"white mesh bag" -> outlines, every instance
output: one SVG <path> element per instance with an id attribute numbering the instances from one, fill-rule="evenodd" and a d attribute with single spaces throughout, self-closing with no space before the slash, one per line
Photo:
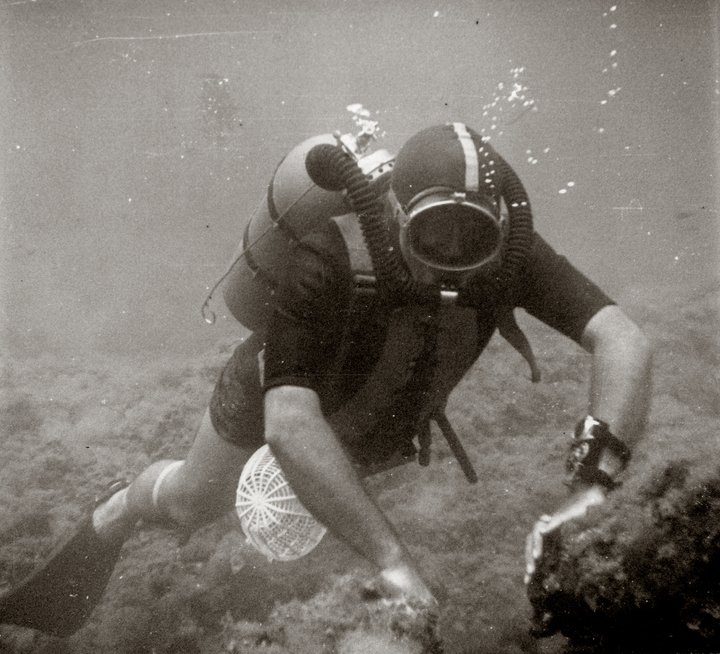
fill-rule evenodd
<path id="1" fill-rule="evenodd" d="M 268 446 L 264 445 L 251 456 L 242 471 L 237 489 L 236 506 L 242 529 L 249 543 L 271 560 L 290 561 L 306 555 L 318 545 L 327 530 L 302 506 L 285 478 L 284 474 Z"/>

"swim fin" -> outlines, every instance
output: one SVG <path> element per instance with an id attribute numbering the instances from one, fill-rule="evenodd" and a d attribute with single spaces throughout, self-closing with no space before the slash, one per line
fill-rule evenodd
<path id="1" fill-rule="evenodd" d="M 119 538 L 111 542 L 106 542 L 100 539 L 93 528 L 91 511 L 76 530 L 50 553 L 44 563 L 16 586 L 0 597 L 0 623 L 12 624 L 35 629 L 54 636 L 67 637 L 82 627 L 100 600 L 114 568 L 125 539 Z M 128 484 L 124 480 L 113 483 L 95 503 L 96 508 Z"/>

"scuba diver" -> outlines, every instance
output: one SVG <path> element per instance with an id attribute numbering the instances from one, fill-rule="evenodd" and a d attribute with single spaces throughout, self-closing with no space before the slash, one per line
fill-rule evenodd
<path id="1" fill-rule="evenodd" d="M 365 154 L 371 134 L 318 136 L 299 144 L 280 162 L 260 207 L 247 224 L 240 250 L 224 278 L 224 299 L 234 316 L 253 332 L 236 349 L 222 371 L 186 459 L 156 461 L 130 483 L 113 485 L 68 540 L 60 544 L 36 572 L 0 598 L 0 622 L 18 624 L 64 637 L 80 628 L 100 600 L 122 545 L 141 521 L 190 531 L 231 511 L 240 472 L 254 451 L 267 442 L 302 505 L 329 531 L 373 564 L 389 597 L 436 608 L 436 598 L 405 544 L 366 489 L 362 476 L 414 459 L 427 465 L 433 421 L 447 440 L 471 483 L 478 479 L 444 412 L 448 396 L 475 362 L 497 329 L 528 360 L 534 382 L 540 377 L 530 346 L 514 319 L 513 310 L 519 307 L 583 347 L 592 357 L 588 405 L 569 444 L 566 464 L 569 495 L 558 508 L 537 520 L 526 542 L 526 581 L 531 580 L 549 533 L 601 502 L 616 484 L 643 429 L 649 402 L 651 348 L 642 332 L 604 292 L 555 251 L 533 228 L 530 204 L 520 179 L 497 151 L 473 129 L 460 122 L 428 127 L 408 139 L 395 158 L 383 149 Z"/>

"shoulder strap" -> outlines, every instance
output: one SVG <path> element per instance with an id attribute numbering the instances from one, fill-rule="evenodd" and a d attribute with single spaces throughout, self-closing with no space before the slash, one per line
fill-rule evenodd
<path id="1" fill-rule="evenodd" d="M 374 272 L 370 255 L 365 243 L 359 222 L 355 213 L 349 213 L 341 216 L 335 216 L 330 219 L 336 223 L 345 242 L 347 248 L 350 261 L 351 269 L 354 275 L 374 276 Z"/>

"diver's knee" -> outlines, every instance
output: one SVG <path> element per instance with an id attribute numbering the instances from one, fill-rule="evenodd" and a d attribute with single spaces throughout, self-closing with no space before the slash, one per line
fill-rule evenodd
<path id="1" fill-rule="evenodd" d="M 178 475 L 178 479 L 173 485 L 163 503 L 166 513 L 173 523 L 185 528 L 197 528 L 213 521 L 232 509 L 234 500 L 232 488 L 228 488 L 226 483 L 221 483 L 213 479 L 209 479 L 196 482 Z"/>

